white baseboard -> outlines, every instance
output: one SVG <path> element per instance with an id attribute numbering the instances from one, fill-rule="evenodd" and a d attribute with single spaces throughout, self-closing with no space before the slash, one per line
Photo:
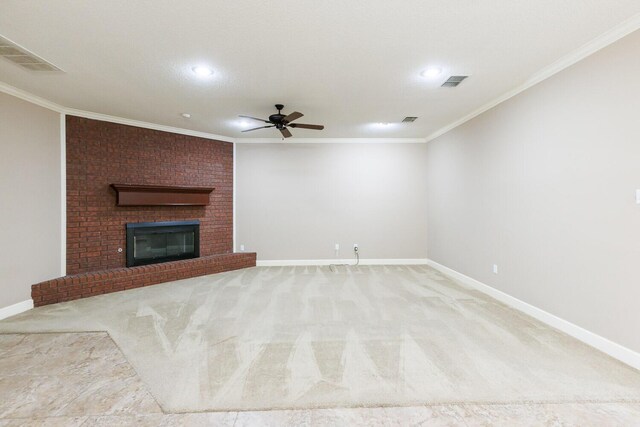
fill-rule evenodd
<path id="1" fill-rule="evenodd" d="M 355 265 L 355 259 L 323 259 L 321 260 L 258 260 L 255 265 L 260 266 L 312 266 L 338 264 L 344 264 Z M 428 261 L 427 259 L 361 259 L 359 265 L 426 265 Z"/>
<path id="2" fill-rule="evenodd" d="M 31 309 L 35 306 L 32 299 L 30 299 L 6 307 L 0 308 L 0 320 L 16 315 Z"/>
<path id="3" fill-rule="evenodd" d="M 572 323 L 516 298 L 465 275 L 431 260 L 427 260 L 428 265 L 453 278 L 469 286 L 486 294 L 503 303 L 528 315 L 577 339 L 591 346 L 628 365 L 640 370 L 640 354 Z"/>

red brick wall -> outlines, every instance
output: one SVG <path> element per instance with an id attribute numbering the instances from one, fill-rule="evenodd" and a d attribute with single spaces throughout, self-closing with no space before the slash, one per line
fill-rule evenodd
<path id="1" fill-rule="evenodd" d="M 126 266 L 125 224 L 131 222 L 169 221 L 198 219 L 201 223 L 200 232 L 201 257 L 232 252 L 233 204 L 233 147 L 230 143 L 70 116 L 66 117 L 67 205 L 67 275 Z M 213 186 L 210 205 L 203 207 L 115 207 L 115 191 L 108 186 L 113 183 L 198 186 Z M 118 248 L 124 249 L 120 254 Z"/>

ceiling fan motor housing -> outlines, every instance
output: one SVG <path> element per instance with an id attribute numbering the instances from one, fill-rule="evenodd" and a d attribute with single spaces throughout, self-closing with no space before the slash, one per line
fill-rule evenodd
<path id="1" fill-rule="evenodd" d="M 278 129 L 282 127 L 283 126 L 282 121 L 283 118 L 286 117 L 284 114 L 277 113 L 279 114 L 274 114 L 269 116 L 269 121 L 275 124 Z"/>
<path id="2" fill-rule="evenodd" d="M 287 116 L 281 113 L 281 110 L 285 108 L 283 104 L 275 104 L 275 108 L 279 111 L 277 114 L 273 114 L 269 116 L 269 121 L 275 124 L 277 129 L 280 129 L 285 126 L 282 123 L 282 119 Z"/>

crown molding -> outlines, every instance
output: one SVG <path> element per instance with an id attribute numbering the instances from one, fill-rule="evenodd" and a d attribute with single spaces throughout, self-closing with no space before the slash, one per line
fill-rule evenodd
<path id="1" fill-rule="evenodd" d="M 97 120 L 144 128 L 185 135 L 226 142 L 235 142 L 235 138 L 226 136 L 180 128 L 162 125 L 98 113 L 91 112 L 83 110 L 68 108 L 25 91 L 0 81 L 0 92 L 10 95 L 34 104 L 62 114 L 75 116 Z"/>
<path id="2" fill-rule="evenodd" d="M 427 142 L 426 138 L 355 138 L 296 138 L 295 137 L 286 139 L 280 138 L 236 138 L 235 143 L 259 143 L 263 144 L 284 143 L 288 144 L 295 143 L 423 143 Z"/>
<path id="3" fill-rule="evenodd" d="M 237 140 L 232 137 L 204 132 L 152 123 L 103 114 L 74 109 L 65 109 L 64 114 L 71 115 L 96 120 L 132 126 L 149 129 L 173 133 L 197 137 L 208 139 L 233 143 Z"/>
<path id="4" fill-rule="evenodd" d="M 103 121 L 179 134 L 232 143 L 326 143 L 426 143 L 426 138 L 290 138 L 286 140 L 279 138 L 238 138 L 181 128 L 130 119 L 82 110 L 65 107 L 0 81 L 0 91 L 40 106 L 63 114 Z"/>
<path id="5" fill-rule="evenodd" d="M 509 91 L 476 109 L 470 113 L 430 134 L 425 138 L 292 138 L 285 140 L 278 138 L 239 138 L 162 125 L 76 109 L 70 109 L 0 81 L 0 91 L 40 106 L 60 113 L 98 120 L 180 134 L 234 143 L 373 143 L 424 143 L 433 140 L 541 82 L 640 28 L 640 12 L 536 73 L 523 83 Z"/>
<path id="6" fill-rule="evenodd" d="M 0 92 L 13 96 L 39 106 L 64 114 L 65 108 L 60 105 L 22 90 L 0 81 Z"/>
<path id="7" fill-rule="evenodd" d="M 423 143 L 427 142 L 425 138 L 290 138 L 286 140 L 279 138 L 236 138 L 228 136 L 163 125 L 82 110 L 65 107 L 12 86 L 0 81 L 0 91 L 48 109 L 64 114 L 102 121 L 179 134 L 232 143 L 353 143 Z"/>
<path id="8" fill-rule="evenodd" d="M 470 113 L 430 134 L 426 139 L 426 142 L 433 140 L 463 124 L 541 82 L 549 78 L 624 37 L 637 30 L 640 29 L 640 12 L 575 50 L 534 74 L 530 78 L 520 85 L 476 109 Z"/>

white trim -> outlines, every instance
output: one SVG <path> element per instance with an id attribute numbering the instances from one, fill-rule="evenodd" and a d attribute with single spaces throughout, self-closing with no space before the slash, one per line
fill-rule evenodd
<path id="1" fill-rule="evenodd" d="M 355 265 L 356 261 L 353 257 L 350 259 L 333 259 L 299 260 L 258 260 L 255 265 L 259 267 L 276 266 L 318 266 L 346 264 Z M 359 265 L 426 265 L 429 261 L 426 259 L 361 259 Z"/>
<path id="2" fill-rule="evenodd" d="M 285 139 L 281 138 L 236 138 L 234 142 L 241 143 L 284 143 L 288 144 L 295 143 L 425 143 L 427 142 L 426 138 L 346 138 L 296 138 L 294 137 Z"/>
<path id="3" fill-rule="evenodd" d="M 22 90 L 0 81 L 0 91 L 9 95 L 16 97 L 34 104 L 57 112 L 63 113 L 65 109 L 60 105 L 47 100 Z"/>
<path id="4" fill-rule="evenodd" d="M 234 142 L 236 138 L 221 135 L 168 126 L 103 114 L 69 108 L 63 106 L 32 94 L 0 81 L 0 92 L 8 94 L 48 109 L 64 114 L 76 116 L 103 121 L 162 131 L 227 142 Z"/>
<path id="5" fill-rule="evenodd" d="M 236 163 L 236 158 L 237 152 L 236 148 L 236 144 L 234 141 L 233 146 L 233 178 L 232 176 L 233 182 L 232 195 L 233 199 L 232 214 L 232 229 L 233 237 L 232 235 L 233 243 L 233 252 L 237 252 L 236 218 L 236 195 L 237 189 L 236 182 L 237 184 Z"/>
<path id="6" fill-rule="evenodd" d="M 557 61 L 537 72 L 522 84 L 478 108 L 470 113 L 432 133 L 427 138 L 290 138 L 285 141 L 280 138 L 237 138 L 134 120 L 76 109 L 70 109 L 2 82 L 0 82 L 0 91 L 44 107 L 61 113 L 110 122 L 151 129 L 229 142 L 250 143 L 396 143 L 426 143 L 457 127 L 542 81 L 565 69 L 592 54 L 640 28 L 640 12 L 620 24 L 599 36 Z"/>
<path id="7" fill-rule="evenodd" d="M 6 307 L 0 308 L 0 320 L 16 315 L 34 308 L 33 300 L 29 299 Z"/>
<path id="8" fill-rule="evenodd" d="M 114 123 L 149 129 L 203 138 L 227 142 L 234 142 L 235 138 L 204 132 L 151 123 L 114 116 L 86 111 L 73 109 L 66 109 L 65 114 L 86 118 Z"/>
<path id="9" fill-rule="evenodd" d="M 425 138 L 294 138 L 285 139 L 279 138 L 239 138 L 186 129 L 130 119 L 82 110 L 65 107 L 0 81 L 0 91 L 54 111 L 64 114 L 97 120 L 174 133 L 227 142 L 250 143 L 369 143 L 424 143 L 429 141 Z"/>
<path id="10" fill-rule="evenodd" d="M 572 323 L 516 298 L 465 275 L 429 259 L 427 262 L 428 265 L 457 280 L 475 289 L 480 291 L 501 302 L 534 318 L 571 336 L 603 352 L 616 359 L 637 369 L 640 369 L 640 354 Z"/>
<path id="11" fill-rule="evenodd" d="M 61 217 L 60 221 L 61 237 L 61 248 L 60 271 L 61 276 L 66 276 L 66 229 L 67 215 L 66 192 L 66 115 L 62 112 L 60 115 L 60 168 L 61 173 L 60 180 L 60 187 Z"/>
<path id="12" fill-rule="evenodd" d="M 442 135 L 500 104 L 548 78 L 569 67 L 629 34 L 640 29 L 640 12 L 618 25 L 553 63 L 534 74 L 530 78 L 520 85 L 476 109 L 470 113 L 430 134 L 426 139 L 426 143 Z"/>

